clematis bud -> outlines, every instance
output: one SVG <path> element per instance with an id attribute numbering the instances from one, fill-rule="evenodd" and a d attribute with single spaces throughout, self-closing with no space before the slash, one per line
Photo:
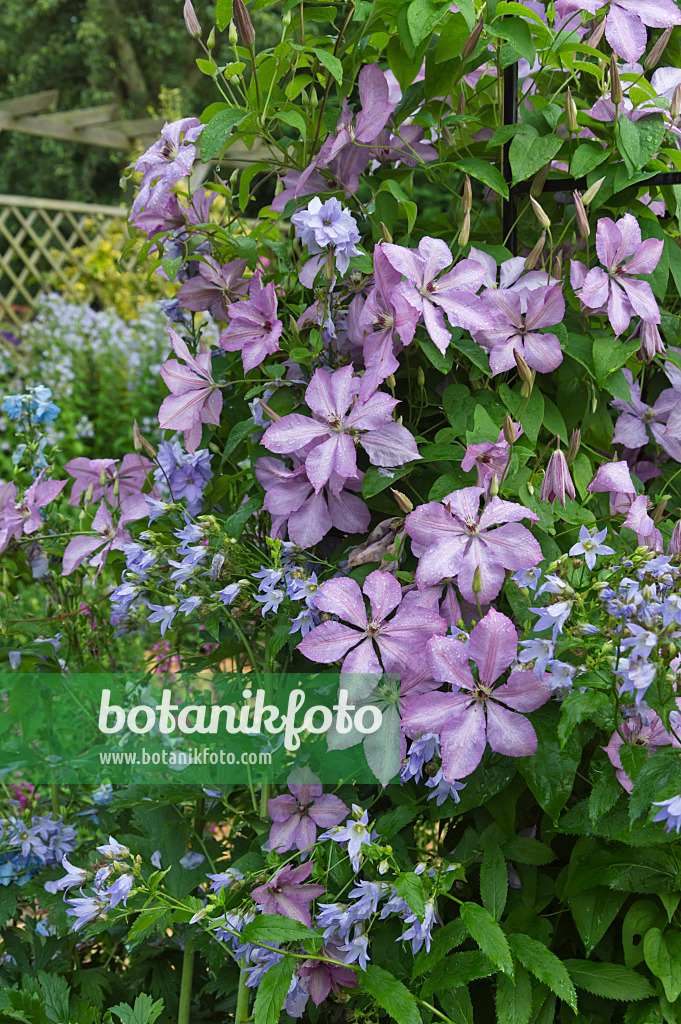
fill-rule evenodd
<path id="1" fill-rule="evenodd" d="M 587 190 L 583 195 L 582 200 L 585 205 L 589 205 L 596 196 L 605 178 L 603 177 L 599 179 L 591 186 Z"/>
<path id="2" fill-rule="evenodd" d="M 662 519 L 668 502 L 667 498 L 660 501 L 656 507 L 653 514 L 652 518 L 655 523 L 659 523 Z"/>
<path id="3" fill-rule="evenodd" d="M 520 352 L 515 348 L 513 352 L 519 375 L 522 381 L 528 383 L 533 379 L 533 373 L 529 366 Z"/>
<path id="4" fill-rule="evenodd" d="M 101 487 L 105 487 L 107 482 L 106 473 L 106 472 L 104 467 L 103 466 L 100 472 L 100 485 Z"/>
<path id="5" fill-rule="evenodd" d="M 640 320 L 640 330 L 641 346 L 637 354 L 637 358 L 641 361 L 650 362 L 657 355 L 665 355 L 666 351 L 666 347 L 659 333 L 657 325 Z"/>
<path id="6" fill-rule="evenodd" d="M 470 210 L 465 214 L 459 234 L 457 238 L 457 243 L 460 247 L 464 247 L 468 243 L 470 235 L 471 219 Z"/>
<path id="7" fill-rule="evenodd" d="M 472 207 L 472 190 L 470 178 L 468 174 L 465 174 L 462 196 L 461 207 L 462 213 L 466 214 L 469 213 Z"/>
<path id="8" fill-rule="evenodd" d="M 540 500 L 553 504 L 557 498 L 564 508 L 566 495 L 573 501 L 575 497 L 575 488 L 571 478 L 566 458 L 561 450 L 557 449 L 551 456 L 540 490 Z"/>
<path id="9" fill-rule="evenodd" d="M 461 92 L 458 99 L 456 110 L 456 114 L 460 116 L 464 116 L 466 111 L 466 101 L 464 92 Z"/>
<path id="10" fill-rule="evenodd" d="M 281 416 L 269 407 L 263 399 L 259 399 L 260 404 L 263 411 L 270 419 L 270 420 L 275 421 L 279 420 Z"/>
<path id="11" fill-rule="evenodd" d="M 579 231 L 584 240 L 588 238 L 590 234 L 590 228 L 582 196 L 580 192 L 574 190 L 573 195 L 575 206 L 576 220 Z"/>
<path id="12" fill-rule="evenodd" d="M 284 14 L 282 18 L 282 22 L 285 27 L 289 27 L 291 23 L 292 19 L 292 15 L 291 10 L 287 10 Z"/>
<path id="13" fill-rule="evenodd" d="M 396 381 L 394 376 L 395 375 L 391 374 L 386 378 L 385 382 L 391 390 L 393 392 L 396 385 Z"/>
<path id="14" fill-rule="evenodd" d="M 93 498 L 94 484 L 90 483 L 85 493 L 84 498 L 84 505 L 85 507 L 91 503 Z"/>
<path id="15" fill-rule="evenodd" d="M 451 149 L 455 147 L 456 143 L 455 139 L 452 133 L 445 124 L 442 129 L 441 138 L 442 142 L 447 150 Z"/>
<path id="16" fill-rule="evenodd" d="M 569 86 L 566 91 L 565 125 L 567 132 L 574 133 L 578 131 L 577 114 L 577 109 Z"/>
<path id="17" fill-rule="evenodd" d="M 543 230 L 538 241 L 526 258 L 524 265 L 524 270 L 527 271 L 534 269 L 544 248 L 546 239 L 546 230 Z"/>
<path id="18" fill-rule="evenodd" d="M 677 118 L 681 109 L 681 84 L 678 84 L 674 90 L 670 106 L 670 112 L 673 119 Z"/>
<path id="19" fill-rule="evenodd" d="M 610 96 L 613 103 L 617 106 L 623 101 L 623 95 L 616 55 L 612 53 L 610 63 Z"/>
<path id="20" fill-rule="evenodd" d="M 419 365 L 417 372 L 417 381 L 419 388 L 423 388 L 425 381 L 425 375 L 422 367 Z"/>
<path id="21" fill-rule="evenodd" d="M 464 60 L 472 55 L 479 41 L 484 25 L 484 17 L 482 15 L 467 38 L 464 42 L 461 51 L 461 56 Z"/>
<path id="22" fill-rule="evenodd" d="M 567 454 L 567 460 L 568 466 L 571 466 L 574 462 L 581 446 L 581 433 L 578 427 L 577 429 L 573 430 L 569 443 Z"/>
<path id="23" fill-rule="evenodd" d="M 530 202 L 536 217 L 541 227 L 547 230 L 551 228 L 551 222 L 548 216 L 540 204 L 535 200 L 533 196 L 530 196 Z"/>
<path id="24" fill-rule="evenodd" d="M 562 281 L 563 275 L 563 262 L 562 264 L 563 256 L 562 251 L 559 251 L 554 261 L 552 272 L 553 277 L 558 281 Z"/>
<path id="25" fill-rule="evenodd" d="M 546 162 L 535 175 L 530 186 L 530 196 L 540 196 L 543 191 L 548 175 L 550 168 L 550 163 Z"/>
<path id="26" fill-rule="evenodd" d="M 472 581 L 471 588 L 476 595 L 481 591 L 482 587 L 481 568 L 478 564 L 475 569 Z"/>
<path id="27" fill-rule="evenodd" d="M 657 64 L 662 56 L 671 36 L 674 27 L 669 25 L 659 38 L 645 59 L 644 66 L 646 70 L 652 70 Z"/>
<path id="28" fill-rule="evenodd" d="M 391 488 L 391 491 L 401 511 L 407 514 L 413 511 L 413 504 L 407 496 L 398 490 Z"/>
<path id="29" fill-rule="evenodd" d="M 668 548 L 667 554 L 681 554 L 681 520 L 674 525 Z"/>
<path id="30" fill-rule="evenodd" d="M 499 489 L 500 489 L 498 476 L 496 472 L 493 475 L 492 480 L 490 484 L 490 490 L 489 492 L 491 497 L 496 497 L 499 493 Z"/>
<path id="31" fill-rule="evenodd" d="M 206 42 L 206 48 L 211 54 L 215 47 L 216 37 L 216 30 L 214 25 L 209 34 L 208 38 Z"/>
<path id="32" fill-rule="evenodd" d="M 233 20 L 229 23 L 228 36 L 229 42 L 232 47 L 236 47 L 238 40 L 238 35 L 237 31 L 236 26 Z"/>
<path id="33" fill-rule="evenodd" d="M 384 241 L 390 244 L 392 244 L 393 239 L 391 234 L 386 225 L 381 221 L 381 234 Z"/>
<path id="34" fill-rule="evenodd" d="M 515 427 L 512 418 L 507 412 L 503 422 L 503 434 L 505 441 L 509 444 L 513 444 L 516 439 Z"/>
<path id="35" fill-rule="evenodd" d="M 240 43 L 251 49 L 255 41 L 255 34 L 251 20 L 243 0 L 233 0 L 233 17 Z"/>
<path id="36" fill-rule="evenodd" d="M 587 45 L 593 48 L 597 48 L 604 34 L 606 26 L 606 19 L 603 18 L 592 34 L 586 41 L 586 45 Z"/>
<path id="37" fill-rule="evenodd" d="M 197 39 L 201 38 L 202 32 L 201 27 L 192 4 L 191 0 L 185 0 L 183 14 L 186 27 L 189 34 L 192 38 Z"/>
<path id="38" fill-rule="evenodd" d="M 153 459 L 156 459 L 157 453 L 155 449 L 142 435 L 136 420 L 134 420 L 133 427 L 133 445 L 136 452 L 143 450 Z"/>

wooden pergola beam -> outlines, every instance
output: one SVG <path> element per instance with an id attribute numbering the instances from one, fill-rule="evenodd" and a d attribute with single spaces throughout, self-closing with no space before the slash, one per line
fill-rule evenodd
<path id="1" fill-rule="evenodd" d="M 157 137 L 165 121 L 159 118 L 144 118 L 125 121 L 114 119 L 115 110 L 109 105 L 103 107 L 28 116 L 16 116 L 0 106 L 0 130 L 13 130 L 32 135 L 55 138 L 65 141 L 117 149 L 127 149 L 134 138 Z"/>
<path id="2" fill-rule="evenodd" d="M 30 115 L 55 109 L 58 99 L 58 90 L 47 90 L 15 98 L 0 100 L 0 111 L 6 114 L 14 116 Z"/>

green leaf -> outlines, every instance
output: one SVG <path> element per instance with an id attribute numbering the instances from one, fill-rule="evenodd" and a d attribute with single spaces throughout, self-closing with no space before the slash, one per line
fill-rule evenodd
<path id="1" fill-rule="evenodd" d="M 170 282 L 174 282 L 178 272 L 183 262 L 183 256 L 176 257 L 178 258 L 163 257 L 161 260 L 161 265 L 163 270 L 166 274 Z"/>
<path id="2" fill-rule="evenodd" d="M 470 338 L 461 337 L 453 339 L 451 343 L 452 347 L 462 353 L 477 367 L 487 375 L 491 374 L 489 363 L 489 358 L 486 352 Z"/>
<path id="3" fill-rule="evenodd" d="M 415 998 L 407 988 L 389 972 L 374 964 L 370 964 L 365 972 L 359 974 L 360 986 L 399 1024 L 422 1024 Z"/>
<path id="4" fill-rule="evenodd" d="M 540 137 L 527 135 L 516 135 L 512 140 L 509 150 L 509 157 L 514 183 L 527 179 L 533 175 L 556 156 L 562 145 L 563 140 L 554 135 Z"/>
<path id="5" fill-rule="evenodd" d="M 203 162 L 207 162 L 219 154 L 229 137 L 233 129 L 245 119 L 247 112 L 239 107 L 220 110 L 205 126 L 201 135 L 201 158 Z"/>
<path id="6" fill-rule="evenodd" d="M 388 179 L 382 182 L 378 192 L 389 191 L 397 201 L 403 209 L 406 215 L 408 228 L 408 232 L 411 232 L 415 224 L 418 210 L 416 204 L 410 200 L 398 182 L 393 179 Z"/>
<path id="7" fill-rule="evenodd" d="M 425 914 L 425 898 L 422 878 L 411 871 L 399 875 L 394 885 L 396 893 L 405 900 L 409 907 L 416 915 L 420 921 L 423 921 Z"/>
<path id="8" fill-rule="evenodd" d="M 438 1000 L 452 1024 L 474 1024 L 473 1008 L 468 986 L 462 986 L 452 990 L 445 990 L 438 994 Z"/>
<path id="9" fill-rule="evenodd" d="M 523 19 L 514 16 L 506 17 L 493 25 L 486 26 L 489 34 L 509 41 L 516 52 L 531 64 L 535 62 L 536 52 L 535 47 L 529 27 Z"/>
<path id="10" fill-rule="evenodd" d="M 653 975 L 661 980 L 664 989 L 666 998 L 673 1003 L 681 993 L 681 933 L 677 930 L 668 930 L 664 932 L 660 929 L 654 927 L 647 931 L 643 940 L 644 957 L 647 965 Z"/>
<path id="11" fill-rule="evenodd" d="M 460 909 L 461 917 L 473 938 L 483 953 L 487 956 L 505 973 L 513 978 L 514 970 L 513 962 L 506 937 L 494 917 L 483 907 L 471 902 L 465 902 Z"/>
<path id="12" fill-rule="evenodd" d="M 581 759 L 581 748 L 574 734 L 570 736 L 562 748 L 556 731 L 555 708 L 551 707 L 536 713 L 532 716 L 532 722 L 538 737 L 538 748 L 536 753 L 530 757 L 517 758 L 516 764 L 538 802 L 550 817 L 555 821 L 566 802 L 572 790 L 575 773 Z"/>
<path id="13" fill-rule="evenodd" d="M 432 993 L 460 987 L 471 981 L 487 977 L 496 973 L 496 966 L 490 958 L 478 950 L 459 952 L 445 958 L 427 980 L 424 987 L 424 996 Z"/>
<path id="14" fill-rule="evenodd" d="M 307 138 L 307 127 L 302 114 L 295 110 L 290 110 L 279 112 L 272 114 L 273 118 L 277 119 L 294 128 L 299 132 L 304 143 Z"/>
<path id="15" fill-rule="evenodd" d="M 599 145 L 592 143 L 582 143 L 576 149 L 572 159 L 571 168 L 571 172 L 574 177 L 579 178 L 585 176 L 608 157 L 608 150 Z"/>
<path id="16" fill-rule="evenodd" d="M 460 170 L 479 180 L 506 199 L 509 197 L 509 190 L 508 185 L 497 167 L 486 161 L 474 158 L 467 158 L 457 161 L 455 166 Z"/>
<path id="17" fill-rule="evenodd" d="M 343 67 L 340 59 L 328 52 L 320 48 L 312 47 L 311 49 L 319 61 L 329 72 L 336 81 L 339 86 L 343 83 Z"/>
<path id="18" fill-rule="evenodd" d="M 228 27 L 229 23 L 232 19 L 233 7 L 233 0 L 217 0 L 216 7 L 216 24 L 219 31 L 221 32 Z"/>
<path id="19" fill-rule="evenodd" d="M 665 123 L 661 114 L 656 114 L 632 121 L 625 117 L 619 118 L 616 130 L 616 137 L 619 149 L 630 174 L 643 169 L 646 165 L 657 153 L 665 133 Z"/>
<path id="20" fill-rule="evenodd" d="M 615 339 L 611 337 L 595 337 L 593 341 L 593 360 L 598 384 L 601 388 L 607 376 L 625 364 L 628 358 L 640 348 L 640 338 L 627 343 Z"/>
<path id="21" fill-rule="evenodd" d="M 249 419 L 235 425 L 231 430 L 228 437 L 225 441 L 222 458 L 222 464 L 232 453 L 250 433 L 257 429 L 252 419 Z"/>
<path id="22" fill-rule="evenodd" d="M 618 1001 L 633 1001 L 654 996 L 654 991 L 648 980 L 636 972 L 619 964 L 567 959 L 564 963 L 575 986 L 597 996 Z"/>
<path id="23" fill-rule="evenodd" d="M 259 942 L 273 943 L 278 942 L 313 940 L 315 942 L 320 942 L 322 938 L 319 934 L 298 921 L 278 915 L 268 914 L 262 914 L 244 927 L 242 935 L 245 941 L 255 944 Z"/>
<path id="24" fill-rule="evenodd" d="M 681 791 L 681 759 L 677 750 L 668 747 L 656 751 L 648 758 L 640 770 L 636 778 L 630 800 L 630 817 L 632 822 L 643 813 L 648 812 L 653 801 L 667 798 Z"/>
<path id="25" fill-rule="evenodd" d="M 506 842 L 504 846 L 504 852 L 507 858 L 518 863 L 542 866 L 550 863 L 556 860 L 556 856 L 546 843 L 525 836 L 515 836 Z"/>
<path id="26" fill-rule="evenodd" d="M 585 720 L 590 718 L 601 709 L 608 707 L 610 702 L 607 694 L 594 689 L 586 689 L 585 691 L 575 690 L 567 694 L 561 703 L 561 718 L 558 728 L 558 734 L 562 745 L 566 742 L 576 725 Z"/>
<path id="27" fill-rule="evenodd" d="M 577 1010 L 577 1000 L 574 986 L 562 961 L 541 942 L 524 934 L 516 933 L 508 936 L 509 945 L 516 959 L 540 981 L 573 1009 Z"/>
<path id="28" fill-rule="evenodd" d="M 496 998 L 497 1024 L 529 1024 L 532 1008 L 532 987 L 529 975 L 522 967 L 518 967 L 515 974 L 515 982 L 505 974 L 497 975 Z"/>
<path id="29" fill-rule="evenodd" d="M 665 924 L 665 917 L 664 913 L 657 903 L 650 899 L 642 899 L 634 902 L 628 910 L 622 923 L 622 943 L 625 965 L 631 969 L 644 961 L 644 947 L 642 939 L 649 929 L 656 928 L 663 928 Z"/>
<path id="30" fill-rule="evenodd" d="M 48 974 L 43 971 L 39 971 L 37 977 L 42 993 L 45 1005 L 45 1012 L 48 1018 L 56 1024 L 61 1024 L 69 1018 L 69 1001 L 70 987 L 65 977 L 55 974 Z"/>
<path id="31" fill-rule="evenodd" d="M 505 858 L 498 846 L 491 845 L 484 850 L 480 874 L 480 891 L 483 904 L 496 921 L 500 920 L 505 907 L 508 893 L 508 872 Z"/>
<path id="32" fill-rule="evenodd" d="M 136 997 L 133 1008 L 123 1003 L 111 1008 L 110 1012 L 118 1016 L 122 1024 L 152 1024 L 164 1010 L 164 999 L 154 1001 L 150 995 L 143 993 Z"/>
<path id="33" fill-rule="evenodd" d="M 142 910 L 135 919 L 131 927 L 126 940 L 129 944 L 137 943 L 147 938 L 156 931 L 164 931 L 168 924 L 170 919 L 168 910 L 164 907 L 153 907 Z"/>
<path id="34" fill-rule="evenodd" d="M 411 467 L 402 467 L 398 469 L 390 469 L 381 473 L 378 466 L 369 466 L 365 473 L 362 485 L 362 496 L 365 498 L 370 498 L 379 493 L 388 487 L 392 486 L 402 477 L 411 471 Z"/>
<path id="35" fill-rule="evenodd" d="M 570 908 L 576 926 L 585 948 L 586 955 L 590 956 L 614 920 L 627 897 L 625 893 L 617 892 L 601 887 L 591 888 L 572 895 L 569 900 Z"/>
<path id="36" fill-rule="evenodd" d="M 421 950 L 415 960 L 413 975 L 415 977 L 430 971 L 452 950 L 460 946 L 468 936 L 467 930 L 461 919 L 457 918 L 434 931 L 430 951 Z"/>
<path id="37" fill-rule="evenodd" d="M 226 518 L 224 525 L 224 531 L 227 536 L 238 540 L 248 520 L 255 512 L 261 508 L 262 502 L 262 498 L 258 496 L 250 498 L 233 513 Z"/>
<path id="38" fill-rule="evenodd" d="M 285 1000 L 288 993 L 296 962 L 293 957 L 286 956 L 281 961 L 268 969 L 257 988 L 254 1006 L 254 1024 L 277 1024 Z M 285 920 L 289 923 L 293 923 L 290 918 Z"/>
<path id="39" fill-rule="evenodd" d="M 431 0 L 411 0 L 407 13 L 407 22 L 413 43 L 416 48 L 430 36 L 434 28 L 449 12 L 448 5 L 439 4 Z"/>
<path id="40" fill-rule="evenodd" d="M 431 339 L 419 339 L 418 345 L 430 362 L 441 374 L 446 375 L 451 371 L 454 361 L 454 352 L 451 345 L 443 355 Z"/>

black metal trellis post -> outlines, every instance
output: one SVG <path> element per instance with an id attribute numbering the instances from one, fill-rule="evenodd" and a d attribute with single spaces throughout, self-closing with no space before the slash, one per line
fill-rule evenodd
<path id="1" fill-rule="evenodd" d="M 509 186 L 509 200 L 502 200 L 502 230 L 504 243 L 513 254 L 517 255 L 517 230 L 516 221 L 518 196 L 530 194 L 532 181 L 525 181 L 511 186 L 512 176 L 509 159 L 509 151 L 511 140 L 503 144 L 503 162 L 502 173 Z M 504 126 L 518 123 L 518 64 L 514 63 L 503 70 L 503 122 Z M 543 192 L 568 192 L 586 189 L 588 185 L 586 178 L 563 178 L 547 179 L 542 188 Z M 659 172 L 639 183 L 652 186 L 681 184 L 681 170 L 672 172 Z"/>

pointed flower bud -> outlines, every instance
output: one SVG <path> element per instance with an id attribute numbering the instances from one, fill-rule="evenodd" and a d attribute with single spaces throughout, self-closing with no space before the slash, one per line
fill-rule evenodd
<path id="1" fill-rule="evenodd" d="M 522 381 L 529 383 L 533 378 L 532 371 L 522 355 L 516 348 L 513 352 L 519 375 Z"/>
<path id="2" fill-rule="evenodd" d="M 681 84 L 678 84 L 674 90 L 670 106 L 670 112 L 673 119 L 677 118 L 681 109 Z"/>
<path id="3" fill-rule="evenodd" d="M 596 181 L 593 185 L 589 187 L 582 197 L 583 202 L 586 206 L 590 204 L 596 196 L 605 178 L 604 176 Z"/>
<path id="4" fill-rule="evenodd" d="M 539 239 L 531 251 L 526 258 L 524 265 L 524 270 L 527 271 L 534 269 L 544 248 L 546 239 L 546 230 L 543 230 Z"/>
<path id="5" fill-rule="evenodd" d="M 201 27 L 192 4 L 191 0 L 185 0 L 183 14 L 186 27 L 189 34 L 192 38 L 197 39 L 201 38 L 202 32 Z"/>
<path id="6" fill-rule="evenodd" d="M 499 493 L 499 479 L 496 471 L 493 475 L 490 485 L 490 490 L 489 492 L 491 497 L 496 497 Z"/>
<path id="7" fill-rule="evenodd" d="M 664 497 L 657 505 L 655 509 L 652 517 L 654 522 L 658 523 L 662 520 L 666 507 L 668 503 L 668 499 Z"/>
<path id="8" fill-rule="evenodd" d="M 413 511 L 413 504 L 409 498 L 403 493 L 395 489 L 391 488 L 391 491 L 401 511 L 407 514 Z"/>
<path id="9" fill-rule="evenodd" d="M 623 94 L 616 55 L 612 53 L 610 63 L 610 96 L 613 103 L 617 106 L 622 103 L 623 98 Z"/>
<path id="10" fill-rule="evenodd" d="M 503 423 L 503 432 L 504 440 L 509 444 L 513 444 L 516 439 L 516 433 L 513 421 L 510 415 L 506 413 Z"/>
<path id="11" fill-rule="evenodd" d="M 281 416 L 269 407 L 262 398 L 258 400 L 264 413 L 268 416 L 270 420 L 275 421 L 279 420 Z"/>
<path id="12" fill-rule="evenodd" d="M 667 554 L 681 554 L 681 520 L 674 525 L 668 548 Z"/>
<path id="13" fill-rule="evenodd" d="M 535 175 L 530 186 L 530 195 L 536 197 L 542 194 L 547 179 L 550 168 L 550 163 L 546 162 Z"/>
<path id="14" fill-rule="evenodd" d="M 464 183 L 462 195 L 461 208 L 464 215 L 470 212 L 472 205 L 472 190 L 470 178 L 468 174 L 465 174 Z"/>
<path id="15" fill-rule="evenodd" d="M 583 239 L 587 239 L 590 235 L 590 228 L 582 196 L 580 192 L 574 190 L 573 194 L 577 226 Z"/>
<path id="16" fill-rule="evenodd" d="M 238 40 L 238 35 L 237 31 L 236 26 L 233 20 L 229 23 L 228 36 L 229 42 L 232 47 L 236 47 Z"/>
<path id="17" fill-rule="evenodd" d="M 422 367 L 419 365 L 417 372 L 417 381 L 419 388 L 423 388 L 425 381 L 425 375 Z"/>
<path id="18" fill-rule="evenodd" d="M 581 433 L 578 427 L 577 429 L 573 430 L 569 443 L 567 454 L 567 462 L 570 467 L 573 464 L 579 451 L 581 444 Z"/>
<path id="19" fill-rule="evenodd" d="M 480 39 L 484 24 L 484 17 L 482 15 L 463 44 L 461 51 L 461 56 L 464 60 L 472 55 Z"/>
<path id="20" fill-rule="evenodd" d="M 562 281 L 563 275 L 563 254 L 560 250 L 555 257 L 552 272 L 553 277 L 558 281 Z"/>
<path id="21" fill-rule="evenodd" d="M 597 26 L 592 34 L 586 41 L 586 45 L 587 45 L 593 48 L 597 48 L 604 34 L 606 26 L 606 20 L 604 17 Z"/>
<path id="22" fill-rule="evenodd" d="M 84 498 L 84 506 L 89 505 L 92 501 L 94 489 L 94 485 L 91 481 L 85 493 Z"/>
<path id="23" fill-rule="evenodd" d="M 463 248 L 469 242 L 471 223 L 471 215 L 469 210 L 465 215 L 462 224 L 457 240 L 458 245 Z"/>
<path id="24" fill-rule="evenodd" d="M 568 132 L 573 133 L 578 132 L 577 109 L 569 86 L 566 91 L 565 124 L 565 126 Z"/>
<path id="25" fill-rule="evenodd" d="M 540 204 L 535 200 L 533 196 L 530 196 L 530 202 L 536 217 L 541 227 L 547 230 L 551 228 L 551 222 L 548 216 Z"/>
<path id="26" fill-rule="evenodd" d="M 209 52 L 212 52 L 215 47 L 216 37 L 216 29 L 213 25 L 209 34 L 206 44 L 206 46 Z"/>
<path id="27" fill-rule="evenodd" d="M 575 488 L 571 478 L 566 458 L 561 450 L 557 449 L 551 456 L 540 490 L 540 500 L 553 504 L 557 498 L 564 507 L 566 495 L 573 501 L 575 497 Z"/>
<path id="28" fill-rule="evenodd" d="M 155 449 L 142 435 L 136 420 L 134 420 L 133 427 L 133 445 L 136 452 L 144 450 L 149 457 L 156 460 L 157 454 Z"/>
<path id="29" fill-rule="evenodd" d="M 385 224 L 381 221 L 381 234 L 384 241 L 390 244 L 392 244 L 393 239 L 391 234 L 389 230 Z"/>
<path id="30" fill-rule="evenodd" d="M 250 49 L 252 48 L 255 41 L 255 34 L 251 20 L 243 0 L 233 0 L 233 16 L 238 36 L 239 42 Z"/>
<path id="31" fill-rule="evenodd" d="M 471 587 L 474 593 L 477 594 L 482 590 L 482 586 L 481 569 L 480 565 L 478 564 L 475 569 L 472 581 Z"/>
<path id="32" fill-rule="evenodd" d="M 464 116 L 466 111 L 466 101 L 464 92 L 460 92 L 458 100 L 456 110 L 456 114 L 460 116 Z"/>
<path id="33" fill-rule="evenodd" d="M 671 36 L 674 27 L 669 25 L 659 38 L 645 59 L 644 66 L 646 70 L 652 70 L 657 64 L 662 56 Z"/>

